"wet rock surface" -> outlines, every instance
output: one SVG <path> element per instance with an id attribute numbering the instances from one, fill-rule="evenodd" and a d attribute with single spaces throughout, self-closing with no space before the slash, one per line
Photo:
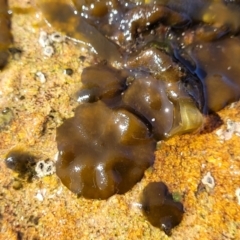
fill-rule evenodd
<path id="1" fill-rule="evenodd" d="M 233 104 L 218 113 L 222 120 L 222 126 L 218 127 L 223 133 L 223 137 L 214 131 L 218 125 L 211 122 L 209 131 L 204 134 L 189 134 L 174 137 L 158 144 L 154 166 L 146 171 L 143 179 L 128 192 L 123 195 L 116 195 L 107 200 L 89 200 L 82 198 L 78 198 L 62 185 L 56 175 L 47 176 L 43 178 L 37 178 L 30 184 L 22 182 L 24 187 L 18 186 L 14 179 L 16 177 L 12 170 L 6 167 L 4 160 L 13 147 L 24 145 L 29 153 L 39 156 L 40 161 L 47 158 L 56 159 L 57 148 L 55 140 L 55 129 L 63 123 L 65 119 L 73 117 L 74 111 L 78 104 L 72 97 L 79 88 L 79 77 L 84 67 L 96 61 L 87 50 L 75 45 L 70 40 L 65 40 L 61 43 L 51 43 L 55 50 L 54 54 L 50 57 L 43 56 L 42 49 L 38 42 L 40 31 L 32 26 L 35 22 L 35 12 L 31 10 L 29 1 L 10 1 L 10 8 L 18 7 L 25 10 L 12 15 L 12 27 L 15 43 L 22 52 L 21 59 L 12 59 L 0 74 L 1 103 L 1 111 L 7 107 L 13 111 L 14 117 L 0 130 L 0 169 L 0 183 L 1 189 L 0 196 L 1 236 L 6 239 L 30 238 L 35 239 L 53 239 L 57 236 L 61 239 L 104 239 L 108 238 L 117 239 L 185 239 L 187 235 L 189 239 L 201 238 L 206 239 L 236 239 L 239 234 L 239 207 L 238 203 L 239 175 L 239 137 L 236 130 L 231 130 L 232 134 L 228 135 L 229 121 L 239 123 L 239 103 Z M 147 222 L 141 211 L 137 208 L 143 189 L 149 182 L 165 181 L 173 195 L 177 192 L 181 197 L 186 212 L 180 225 L 172 230 L 172 237 L 167 237 L 165 233 Z M 213 178 L 215 183 L 214 188 L 209 190 L 202 186 L 202 180 L 209 172 Z M 54 29 L 40 23 L 41 29 L 50 35 L 56 33 Z M 46 81 L 41 81 L 36 76 L 36 72 L 43 72 Z M 72 68 L 74 73 L 70 76 L 63 73 L 66 68 Z"/>

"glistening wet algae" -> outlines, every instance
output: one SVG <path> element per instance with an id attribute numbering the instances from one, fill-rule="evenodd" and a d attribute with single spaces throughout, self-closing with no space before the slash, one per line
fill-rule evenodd
<path id="1" fill-rule="evenodd" d="M 206 105 L 210 111 L 217 111 L 221 109 L 230 103 L 238 100 L 240 96 L 240 83 L 239 79 L 240 73 L 239 65 L 240 59 L 240 41 L 239 36 L 233 36 L 230 38 L 220 38 L 213 42 L 202 42 L 194 36 L 191 43 L 184 44 L 184 49 L 180 49 L 177 53 L 177 57 L 182 61 L 186 61 L 185 57 L 186 55 L 189 57 L 188 62 L 188 66 L 190 70 L 197 75 L 202 82 L 203 86 Z M 221 97 L 218 97 L 220 93 Z"/>
<path id="2" fill-rule="evenodd" d="M 166 185 L 162 182 L 151 182 L 144 188 L 141 201 L 142 205 L 143 212 L 152 225 L 161 229 L 168 235 L 171 235 L 171 230 L 180 223 L 183 217 L 184 210 L 183 209 L 183 205 L 179 202 L 174 201 L 172 195 L 169 191 Z"/>
<path id="3" fill-rule="evenodd" d="M 56 165 L 56 171 L 61 180 L 70 190 L 87 198 L 105 199 L 116 193 L 123 194 L 133 187 L 137 181 L 141 179 L 146 169 L 153 163 L 154 157 L 154 151 L 156 143 L 152 137 L 148 129 L 142 121 L 132 114 L 124 109 L 112 110 L 107 107 L 103 102 L 99 101 L 95 103 L 86 103 L 82 104 L 76 109 L 74 117 L 67 120 L 57 129 L 57 136 L 58 148 L 61 149 L 59 153 L 58 161 Z M 71 139 L 69 137 L 70 133 Z"/>
<path id="4" fill-rule="evenodd" d="M 104 92 L 111 93 L 108 97 L 111 104 L 107 103 L 110 109 L 121 107 L 131 112 L 140 118 L 152 132 L 157 141 L 169 137 L 173 135 L 195 130 L 201 127 L 203 121 L 196 104 L 207 101 L 205 86 L 204 82 L 197 85 L 195 80 L 190 79 L 186 87 L 186 80 L 189 67 L 184 61 L 180 61 L 180 65 L 172 58 L 175 50 L 167 50 L 162 48 L 163 43 L 168 44 L 171 49 L 175 43 L 175 38 L 171 39 L 169 36 L 175 33 L 174 25 L 178 26 L 176 32 L 178 32 L 180 27 L 186 28 L 188 20 L 191 16 L 186 17 L 186 13 L 178 13 L 162 5 L 156 4 L 151 5 L 143 4 L 139 7 L 133 3 L 129 4 L 121 2 L 110 7 L 105 6 L 104 17 L 99 18 L 98 14 L 84 13 L 84 10 L 78 15 L 74 13 L 74 7 L 70 6 L 67 1 L 62 1 L 58 6 L 54 6 L 53 2 L 43 1 L 39 1 L 38 6 L 48 21 L 55 27 L 66 32 L 66 34 L 77 39 L 91 44 L 98 53 L 101 59 L 106 59 L 108 63 L 126 71 L 128 76 L 134 80 L 123 90 L 124 86 L 119 87 L 114 77 L 111 84 L 101 85 L 101 80 L 91 79 L 87 82 L 83 74 L 83 87 L 79 95 L 78 99 L 84 99 L 90 102 L 101 101 L 105 99 Z M 120 48 L 116 44 L 120 44 L 122 51 L 115 55 L 114 60 L 106 54 L 106 46 L 114 46 L 114 53 Z M 98 44 L 96 38 L 93 39 L 94 32 L 101 35 L 101 39 L 104 39 L 104 34 L 116 43 L 112 42 L 106 39 L 104 45 Z M 110 25 L 111 12 L 119 9 L 119 13 L 118 18 Z M 113 26 L 117 29 L 112 36 L 109 36 L 105 29 Z M 64 18 L 59 20 L 55 13 L 63 11 L 64 6 Z M 120 98 L 118 104 L 112 104 L 110 100 L 116 97 Z M 75 30 L 68 28 L 68 21 L 71 22 L 76 26 Z M 134 21 L 134 26 L 130 18 L 138 14 Z M 58 144 L 60 153 L 65 150 Z M 94 28 L 90 35 L 87 30 Z M 141 95 L 146 103 L 141 103 Z M 132 94 L 133 98 L 128 93 L 135 89 Z M 104 74 L 99 73 L 99 75 L 105 79 Z M 84 32 L 80 27 L 84 24 Z M 151 89 L 149 93 L 143 89 Z M 97 19 L 102 24 L 96 24 Z M 157 32 L 151 35 L 152 30 Z M 149 20 L 147 25 L 143 22 Z M 164 127 L 167 122 L 169 122 L 168 126 Z M 107 68 L 102 66 L 103 71 Z M 141 44 L 138 43 L 142 37 Z M 156 113 L 149 113 L 154 110 Z M 192 89 L 197 89 L 197 91 L 192 91 Z M 158 23 L 157 27 L 153 24 Z M 136 61 L 132 60 L 135 56 Z M 162 29 L 160 33 L 157 30 Z M 143 87 L 134 87 L 139 85 Z M 207 106 L 208 109 L 212 107 Z"/>
<path id="5" fill-rule="evenodd" d="M 153 62 L 156 56 L 160 63 L 155 68 L 156 73 L 160 66 L 163 77 L 159 74 L 158 79 L 154 78 L 153 74 L 149 70 L 145 71 L 141 69 L 143 58 L 139 55 L 139 61 L 136 65 L 131 67 L 131 63 L 128 59 L 130 55 L 119 51 L 119 54 L 123 60 L 117 62 L 121 69 L 125 69 L 125 79 L 118 83 L 113 78 L 109 85 L 106 81 L 106 75 L 103 74 L 104 71 L 109 77 L 114 70 L 102 66 L 103 72 L 99 71 L 100 65 L 92 69 L 91 77 L 87 75 L 84 70 L 83 77 L 83 87 L 79 95 L 78 99 L 84 99 L 91 102 L 103 101 L 109 106 L 109 116 L 114 109 L 122 109 L 137 116 L 140 121 L 152 132 L 156 140 L 166 138 L 174 134 L 199 128 L 202 122 L 201 117 L 192 99 L 186 92 L 183 85 L 178 78 L 172 79 L 172 76 L 183 75 L 167 55 L 160 50 L 157 55 L 153 49 L 154 54 L 149 55 Z M 141 25 L 142 20 L 147 21 L 146 16 L 151 16 L 148 20 L 154 24 L 157 20 L 157 15 L 160 14 L 159 19 L 161 21 L 167 19 L 170 25 L 178 24 L 182 20 L 182 16 L 162 6 L 157 6 L 155 10 L 151 11 L 148 5 L 129 9 L 123 7 L 120 9 L 129 12 L 123 22 L 127 22 L 140 8 L 143 12 L 135 23 L 145 30 L 145 24 Z M 65 123 L 57 130 L 57 141 L 60 154 L 58 162 L 57 175 L 61 172 L 60 177 L 65 183 L 65 176 L 69 175 L 65 171 L 67 162 L 71 161 L 79 155 L 71 147 L 72 138 L 64 137 L 62 133 L 67 123 Z M 73 35 L 71 31 L 65 27 L 70 19 L 78 25 L 87 22 L 79 14 L 78 19 L 71 8 L 62 9 L 60 4 L 60 9 L 66 12 L 64 22 L 60 27 L 60 30 L 66 30 L 71 37 L 78 36 L 80 40 L 92 39 L 86 31 L 84 37 L 79 27 Z M 123 162 L 121 154 L 117 153 L 113 158 L 120 163 L 114 164 L 121 167 L 114 167 L 110 174 L 113 175 L 114 181 L 119 185 L 126 180 L 121 175 L 121 168 L 127 168 Z M 55 17 L 56 8 L 52 7 L 52 2 L 48 7 L 47 3 L 40 3 L 39 5 L 45 16 L 55 27 L 59 24 Z M 111 182 L 108 177 L 106 178 L 103 173 L 110 171 L 106 164 L 109 156 L 106 155 L 101 164 L 102 174 L 98 173 L 100 181 L 105 183 L 99 188 L 107 187 Z M 102 58 L 106 59 L 111 64 L 116 64 L 116 57 L 114 60 L 106 58 L 105 51 L 110 51 L 106 46 L 96 45 L 92 42 L 90 42 Z M 84 182 L 80 185 L 91 187 L 94 183 L 82 180 L 80 172 L 82 167 L 80 166 L 73 168 L 74 176 L 80 176 L 78 180 L 72 180 L 69 182 Z M 146 88 L 146 83 L 150 88 L 149 94 L 147 91 L 143 97 L 145 103 L 140 103 L 139 99 L 131 100 L 131 98 L 137 96 L 134 91 L 138 92 L 138 88 L 142 89 Z M 116 119 L 116 123 L 119 129 L 123 128 L 127 132 L 133 127 L 127 123 L 130 120 L 125 120 L 125 125 Z M 105 198 L 111 196 L 114 192 L 118 193 L 126 192 L 120 189 L 104 196 L 92 194 L 87 194 L 87 198 Z M 137 29 L 133 28 L 134 24 L 132 23 L 128 30 L 132 36 L 136 35 Z M 85 195 L 82 191 L 83 187 L 79 186 L 74 192 Z M 91 161 L 96 162 L 98 158 L 97 155 L 90 157 Z M 129 144 L 128 149 L 134 147 L 130 139 L 126 140 Z M 73 128 L 76 123 L 76 133 L 80 125 L 74 120 Z M 122 31 L 123 27 L 119 25 L 120 29 L 118 40 L 122 35 Z M 89 123 L 84 126 L 85 131 L 93 120 L 89 119 Z M 133 154 L 133 159 L 127 161 L 134 162 L 138 157 Z M 127 78 L 135 79 L 133 83 L 128 83 Z M 107 151 L 107 147 L 103 144 L 101 151 Z M 90 176 L 92 171 L 95 172 L 93 164 L 89 171 Z M 106 40 L 105 45 L 113 46 L 111 42 Z M 79 157 L 79 161 L 85 162 L 84 157 Z M 91 146 L 92 140 L 88 140 L 87 145 Z M 65 154 L 70 157 L 63 161 Z M 169 101 L 166 91 L 171 95 Z M 91 131 L 87 131 L 87 135 L 91 135 Z M 137 176 L 135 182 L 141 180 Z M 127 90 L 131 89 L 137 89 L 132 92 Z M 186 106 L 190 111 L 183 110 Z M 149 165 L 146 165 L 143 170 L 144 171 Z M 67 182 L 66 185 L 71 189 L 72 189 Z M 134 185 L 130 184 L 128 190 Z M 113 172 L 118 172 L 119 177 Z M 177 107 L 180 111 L 174 111 Z M 61 2 L 63 8 L 65 3 Z M 90 80 L 86 81 L 85 76 Z M 161 61 L 166 62 L 161 65 Z M 108 98 L 108 102 L 106 103 L 106 97 Z M 92 180 L 96 185 L 96 180 Z M 141 106 L 145 105 L 144 110 Z M 130 174 L 127 178 L 131 179 Z M 123 67 L 126 64 L 130 66 Z M 132 159 L 129 155 L 127 158 Z M 98 32 L 97 28 L 93 28 Z M 118 102 L 114 102 L 117 98 Z M 130 105 L 133 101 L 134 105 Z M 94 124 L 98 124 L 97 120 Z M 71 151 L 71 154 L 66 154 Z M 102 79 L 96 80 L 100 77 Z M 135 172 L 138 171 L 136 167 Z M 126 156 L 128 155 L 126 150 Z"/>
<path id="6" fill-rule="evenodd" d="M 173 230 L 173 238 L 183 239 L 187 236 L 193 240 L 197 235 L 202 239 L 221 239 L 223 235 L 229 238 L 231 234 L 238 226 L 233 222 L 239 219 L 239 210 L 234 193 L 239 184 L 239 175 L 235 175 L 235 180 L 233 174 L 239 170 L 236 165 L 229 171 L 232 157 L 240 156 L 237 145 L 239 138 L 235 136 L 223 144 L 217 144 L 217 138 L 214 133 L 200 136 L 185 136 L 175 137 L 166 142 L 167 146 L 172 141 L 172 146 L 168 148 L 161 147 L 162 156 L 158 150 L 159 157 L 155 162 L 153 171 L 146 171 L 149 177 L 147 181 L 165 181 L 171 190 L 182 192 L 186 213 L 179 227 Z M 24 209 L 30 214 L 38 208 L 36 213 L 43 217 L 40 221 L 41 237 L 54 239 L 57 234 L 62 235 L 61 239 L 70 238 L 74 239 L 84 233 L 84 238 L 88 238 L 89 234 L 93 234 L 94 239 L 99 238 L 99 233 L 103 233 L 102 238 L 118 237 L 128 239 L 156 239 L 167 238 L 163 233 L 145 221 L 137 209 L 129 209 L 124 203 L 133 203 L 138 199 L 138 195 L 146 181 L 145 178 L 124 196 L 116 195 L 106 201 L 100 201 L 102 207 L 96 206 L 99 201 L 86 200 L 82 198 L 77 199 L 70 191 L 61 184 L 56 184 L 56 190 L 63 189 L 62 193 L 58 195 L 53 199 L 48 199 L 49 188 L 45 180 L 42 186 L 47 189 L 46 197 L 42 203 L 34 198 L 35 192 L 41 187 L 36 179 L 33 184 L 18 192 L 14 191 L 12 196 L 14 202 L 7 198 L 0 199 L 4 205 L 10 206 L 12 210 L 10 222 L 8 217 L 3 216 L 3 220 L 9 223 L 10 228 L 19 229 L 18 222 L 22 222 L 22 213 L 18 218 L 15 214 L 18 209 Z M 205 173 L 199 177 L 198 173 L 202 165 L 206 166 L 206 171 L 211 171 L 216 181 L 216 187 L 211 195 L 203 192 L 197 198 L 191 197 L 195 190 L 196 183 Z M 46 142 L 41 136 L 40 140 L 36 134 L 32 134 L 30 138 L 35 140 L 34 145 L 39 148 L 39 152 L 48 151 L 48 156 L 53 156 L 56 150 L 55 145 L 50 150 L 49 145 L 55 144 L 53 137 Z M 239 121 L 239 110 L 236 114 L 235 108 L 221 111 L 223 119 L 234 117 L 234 121 Z M 36 52 L 41 57 L 41 52 L 31 50 L 30 46 L 36 47 L 38 34 L 32 34 L 28 41 L 29 48 L 28 53 L 33 52 L 34 61 Z M 10 181 L 8 170 L 3 166 L 1 173 L 1 186 L 3 186 L 3 181 L 7 183 Z M 48 62 L 42 58 L 36 58 L 42 60 L 39 66 L 49 65 L 49 72 L 54 68 L 49 62 L 54 63 L 56 54 Z M 31 127 L 33 120 L 24 116 L 19 122 L 30 132 L 25 122 Z M 61 111 L 70 102 L 60 97 L 59 102 Z M 35 111 L 46 109 L 49 104 L 49 100 L 44 103 L 35 107 Z M 57 56 L 59 64 L 62 58 L 71 60 L 71 56 L 64 51 L 64 56 Z M 10 138 L 12 145 L 18 144 L 17 132 L 13 131 L 14 139 Z M 218 153 L 219 158 L 215 158 L 215 163 L 212 162 L 212 148 Z M 19 35 L 14 26 L 21 23 L 14 16 L 12 21 L 18 21 L 13 23 L 15 35 Z M 55 82 L 54 75 L 48 73 L 47 81 Z M 231 158 L 226 158 L 224 152 L 228 145 Z M 30 28 L 29 17 L 26 18 L 24 29 Z M 28 229 L 22 224 L 21 232 L 26 236 Z M 13 66 L 18 64 L 10 64 L 9 68 L 2 72 L 1 77 Z M 204 151 L 211 159 L 211 163 L 204 160 L 209 158 L 201 152 Z M 26 63 L 22 68 L 17 71 L 24 74 Z M 9 139 L 2 137 L 1 145 Z M 56 85 L 52 92 L 59 93 Z M 69 64 L 77 74 L 78 69 Z M 55 29 L 44 28 L 50 33 Z M 45 144 L 39 145 L 39 140 L 45 141 Z M 29 136 L 21 135 L 23 141 Z M 205 140 L 199 149 L 199 145 L 204 138 Z M 80 55 L 73 54 L 76 60 Z M 62 95 L 67 94 L 64 87 Z M 55 180 L 57 176 L 52 176 L 51 180 Z M 46 213 L 45 217 L 41 215 L 42 211 Z M 66 220 L 61 225 L 60 219 Z M 94 221 L 96 228 L 91 228 Z M 61 82 L 61 75 L 58 76 L 59 82 Z M 62 74 L 63 67 L 58 71 Z M 29 99 L 36 100 L 31 95 Z M 240 229 L 235 234 L 236 239 Z M 68 46 L 74 45 L 70 41 Z M 189 142 L 185 142 L 186 138 L 189 138 Z M 6 193 L 5 189 L 1 187 L 2 191 Z M 160 165 L 165 160 L 166 164 Z M 158 163 L 158 171 L 155 170 Z M 19 204 L 17 198 L 21 198 Z M 69 210 L 75 215 L 69 214 Z M 20 62 L 25 61 L 24 57 Z M 222 166 L 219 172 L 219 165 Z M 5 233 L 6 238 L 10 237 Z M 235 149 L 230 147 L 235 145 Z M 200 156 L 196 160 L 195 156 Z M 51 203 L 48 208 L 47 203 Z M 211 211 L 213 207 L 216 211 Z M 18 80 L 14 77 L 13 81 Z M 73 78 L 77 77 L 75 73 Z M 29 78 L 24 81 L 28 82 Z"/>

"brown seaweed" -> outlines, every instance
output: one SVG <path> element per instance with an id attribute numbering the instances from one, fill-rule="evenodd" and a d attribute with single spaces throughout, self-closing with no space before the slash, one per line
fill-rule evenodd
<path id="1" fill-rule="evenodd" d="M 204 117 L 201 113 L 207 114 L 211 111 L 216 111 L 239 98 L 239 87 L 237 63 L 238 57 L 230 58 L 239 51 L 239 37 L 230 38 L 231 34 L 238 34 L 240 18 L 238 8 L 234 9 L 236 5 L 219 1 L 178 1 L 165 0 L 140 2 L 113 0 L 108 3 L 104 1 L 71 1 L 63 0 L 59 1 L 39 0 L 38 7 L 49 24 L 58 30 L 77 41 L 82 41 L 92 46 L 98 54 L 100 60 L 105 59 L 107 63 L 90 67 L 84 70 L 82 76 L 82 86 L 77 95 L 80 105 L 77 109 L 73 118 L 67 120 L 57 129 L 57 139 L 59 154 L 57 165 L 57 173 L 64 185 L 74 192 L 88 198 L 107 198 L 113 194 L 126 192 L 140 179 L 149 163 L 140 158 L 137 152 L 143 151 L 137 148 L 131 139 L 127 141 L 125 153 L 135 157 L 130 160 L 123 159 L 121 151 L 113 157 L 109 155 L 110 148 L 115 151 L 118 145 L 122 145 L 122 140 L 116 143 L 116 138 L 122 125 L 121 121 L 112 116 L 124 114 L 127 133 L 138 128 L 135 124 L 129 124 L 129 119 L 134 119 L 148 135 L 147 140 L 151 142 L 148 153 L 152 158 L 153 150 L 151 143 L 175 135 L 199 130 L 203 126 Z M 130 173 L 135 170 L 134 164 L 137 159 L 145 166 L 137 170 L 137 177 L 132 179 Z M 114 163 L 117 170 L 113 170 L 106 162 Z M 97 166 L 100 158 L 105 159 L 100 162 L 101 167 Z M 112 141 L 107 140 L 111 135 Z"/>
<path id="2" fill-rule="evenodd" d="M 183 205 L 179 202 L 175 202 L 173 199 L 172 194 L 170 194 L 166 185 L 162 182 L 151 182 L 144 188 L 142 196 L 142 206 L 143 212 L 146 217 L 152 225 L 161 229 L 168 235 L 171 235 L 171 230 L 180 223 L 183 217 L 184 210 L 183 209 Z"/>
<path id="3" fill-rule="evenodd" d="M 90 24 L 79 14 L 74 6 L 69 4 L 69 1 L 65 0 L 58 1 L 56 0 L 52 1 L 44 0 L 38 0 L 37 5 L 40 10 L 43 14 L 48 23 L 58 30 L 64 33 L 71 38 L 88 44 L 94 48 L 100 58 L 105 59 L 112 63 L 116 62 L 117 63 L 121 61 L 121 55 L 117 45 L 103 36 L 95 27 Z"/>
<path id="4" fill-rule="evenodd" d="M 209 111 L 218 111 L 223 108 L 230 103 L 239 100 L 240 96 L 240 83 L 239 79 L 240 73 L 239 65 L 240 59 L 240 41 L 239 37 L 233 37 L 229 38 L 221 38 L 213 42 L 201 42 L 197 41 L 185 46 L 185 48 L 177 52 L 176 50 L 176 56 L 194 73 L 201 79 L 204 90 L 204 94 L 205 104 Z"/>
<path id="5" fill-rule="evenodd" d="M 152 137 L 148 129 L 142 121 L 128 111 L 122 109 L 116 110 L 112 110 L 100 101 L 93 103 L 86 103 L 82 104 L 76 109 L 75 116 L 65 121 L 57 130 L 57 140 L 59 155 L 56 167 L 56 171 L 62 182 L 66 186 L 72 191 L 86 198 L 106 199 L 116 193 L 123 194 L 134 186 L 142 177 L 145 171 L 153 162 L 154 157 L 155 141 Z"/>
<path id="6" fill-rule="evenodd" d="M 7 62 L 9 57 L 9 53 L 8 49 L 12 43 L 13 40 L 11 32 L 11 26 L 10 15 L 8 11 L 8 5 L 7 0 L 0 0 L 0 69 L 1 69 L 5 66 Z"/>

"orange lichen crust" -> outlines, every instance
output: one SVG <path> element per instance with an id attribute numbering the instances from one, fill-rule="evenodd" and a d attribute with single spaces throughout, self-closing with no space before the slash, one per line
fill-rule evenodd
<path id="1" fill-rule="evenodd" d="M 187 135 L 173 138 L 161 144 L 159 150 L 156 154 L 157 160 L 151 175 L 146 178 L 157 181 L 167 181 L 171 189 L 181 194 L 186 212 L 183 225 L 188 227 L 181 232 L 181 236 L 185 235 L 192 239 L 196 239 L 195 233 L 199 231 L 198 238 L 205 239 L 235 239 L 240 233 L 239 224 L 240 218 L 238 214 L 240 207 L 237 203 L 236 189 L 239 188 L 240 163 L 239 160 L 240 152 L 238 147 L 239 141 L 239 136 L 233 134 L 231 140 L 221 141 L 215 131 L 200 135 Z M 240 105 L 239 103 L 233 108 L 227 108 L 220 113 L 225 125 L 228 118 L 238 121 L 240 112 Z M 203 185 L 201 181 L 208 171 L 214 179 L 215 185 L 212 189 Z M 209 237 L 205 236 L 209 230 Z"/>
<path id="2" fill-rule="evenodd" d="M 159 143 L 159 149 L 156 153 L 156 161 L 152 168 L 148 169 L 143 179 L 130 191 L 123 195 L 116 195 L 106 200 L 88 200 L 78 197 L 63 186 L 55 175 L 32 179 L 32 183 L 27 183 L 23 180 L 17 178 L 10 169 L 6 167 L 4 160 L 10 150 L 15 147 L 21 145 L 40 160 L 48 158 L 54 159 L 57 149 L 55 139 L 55 129 L 62 123 L 64 118 L 73 117 L 73 110 L 77 105 L 71 97 L 79 87 L 79 77 L 84 66 L 88 66 L 91 58 L 89 52 L 69 41 L 54 44 L 55 52 L 51 58 L 45 58 L 42 54 L 42 50 L 38 43 L 40 30 L 32 27 L 35 14 L 12 14 L 12 26 L 15 44 L 23 50 L 20 60 L 12 59 L 5 70 L 0 73 L 0 103 L 1 111 L 7 107 L 13 110 L 14 116 L 10 123 L 0 130 L 0 240 L 35 239 L 85 240 L 92 239 L 138 239 L 146 240 L 159 239 L 190 240 L 207 239 L 212 240 L 221 239 L 238 239 L 240 235 L 240 209 L 235 192 L 240 186 L 240 158 L 239 137 L 234 132 L 229 140 L 220 138 L 216 133 L 221 128 L 225 133 L 228 119 L 234 122 L 240 122 L 240 103 L 233 104 L 219 113 L 223 121 L 222 126 L 213 123 L 205 134 L 177 136 L 163 143 Z M 185 213 L 182 222 L 172 232 L 172 236 L 168 237 L 160 230 L 152 226 L 141 213 L 140 197 L 145 186 L 152 181 L 163 181 L 167 183 L 170 192 L 184 203 Z M 212 190 L 203 185 L 201 180 L 209 171 L 216 184 Z M 29 1 L 11 0 L 9 3 L 10 7 L 29 7 Z M 35 76 L 36 71 L 42 71 L 46 76 L 46 81 L 43 85 Z M 22 183 L 23 187 L 17 191 L 12 187 L 16 179 Z M 68 76 L 62 73 L 65 68 L 73 68 L 73 76 Z M 54 30 L 44 25 L 41 30 L 51 34 Z M 85 56 L 85 62 L 79 60 L 79 56 Z"/>
<path id="3" fill-rule="evenodd" d="M 156 153 L 157 158 L 153 167 L 146 172 L 144 179 L 125 195 L 116 195 L 105 201 L 91 200 L 79 198 L 62 186 L 56 176 L 51 176 L 36 180 L 17 191 L 12 188 L 12 182 L 13 178 L 2 162 L 0 164 L 1 170 L 0 175 L 1 183 L 1 205 L 0 205 L 3 226 L 0 230 L 4 233 L 0 238 L 6 234 L 4 231 L 11 231 L 10 239 L 16 239 L 20 232 L 24 238 L 52 239 L 56 236 L 60 239 L 140 239 L 185 239 L 187 235 L 189 239 L 237 239 L 240 233 L 239 226 L 240 219 L 239 214 L 240 207 L 237 202 L 235 191 L 240 185 L 239 178 L 240 166 L 239 161 L 240 151 L 238 145 L 240 137 L 234 134 L 230 140 L 222 142 L 215 131 L 200 135 L 191 135 L 177 136 L 159 145 L 159 149 Z M 179 226 L 172 230 L 172 236 L 168 238 L 158 229 L 150 225 L 144 217 L 139 207 L 140 199 L 144 186 L 153 181 L 163 181 L 168 183 L 169 189 L 174 196 L 178 196 L 184 204 L 185 214 Z M 224 122 L 221 128 L 225 127 L 226 120 L 229 118 L 237 122 L 240 118 L 240 102 L 233 107 L 223 110 L 220 114 Z M 215 181 L 215 187 L 209 190 L 200 182 L 207 172 L 210 172 Z M 37 146 L 42 145 L 38 141 Z"/>

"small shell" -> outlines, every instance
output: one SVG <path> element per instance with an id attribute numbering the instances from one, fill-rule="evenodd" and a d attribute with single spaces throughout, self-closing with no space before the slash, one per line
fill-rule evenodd
<path id="1" fill-rule="evenodd" d="M 53 47 L 50 45 L 49 45 L 43 48 L 43 54 L 44 56 L 51 57 L 54 53 L 55 52 Z"/>
<path id="2" fill-rule="evenodd" d="M 52 175 L 56 171 L 55 166 L 53 161 L 47 160 L 45 161 L 41 160 L 43 161 L 39 161 L 36 165 L 35 169 L 36 175 L 40 178 L 48 175 Z"/>
<path id="3" fill-rule="evenodd" d="M 39 72 L 36 72 L 36 76 L 42 84 L 46 82 L 46 78 L 44 74 L 44 73 L 41 72 L 41 71 L 37 71 Z"/>
<path id="4" fill-rule="evenodd" d="M 51 41 L 48 36 L 47 32 L 43 31 L 41 31 L 40 34 L 38 41 L 41 46 L 44 47 L 49 46 L 51 43 Z"/>
<path id="5" fill-rule="evenodd" d="M 201 182 L 206 186 L 211 189 L 213 189 L 215 186 L 215 181 L 210 172 L 206 172 L 208 173 L 202 178 Z"/>
<path id="6" fill-rule="evenodd" d="M 60 43 L 64 41 L 65 41 L 65 36 L 64 36 L 57 32 L 56 32 L 54 33 L 53 33 L 49 36 L 52 42 L 55 42 Z"/>

